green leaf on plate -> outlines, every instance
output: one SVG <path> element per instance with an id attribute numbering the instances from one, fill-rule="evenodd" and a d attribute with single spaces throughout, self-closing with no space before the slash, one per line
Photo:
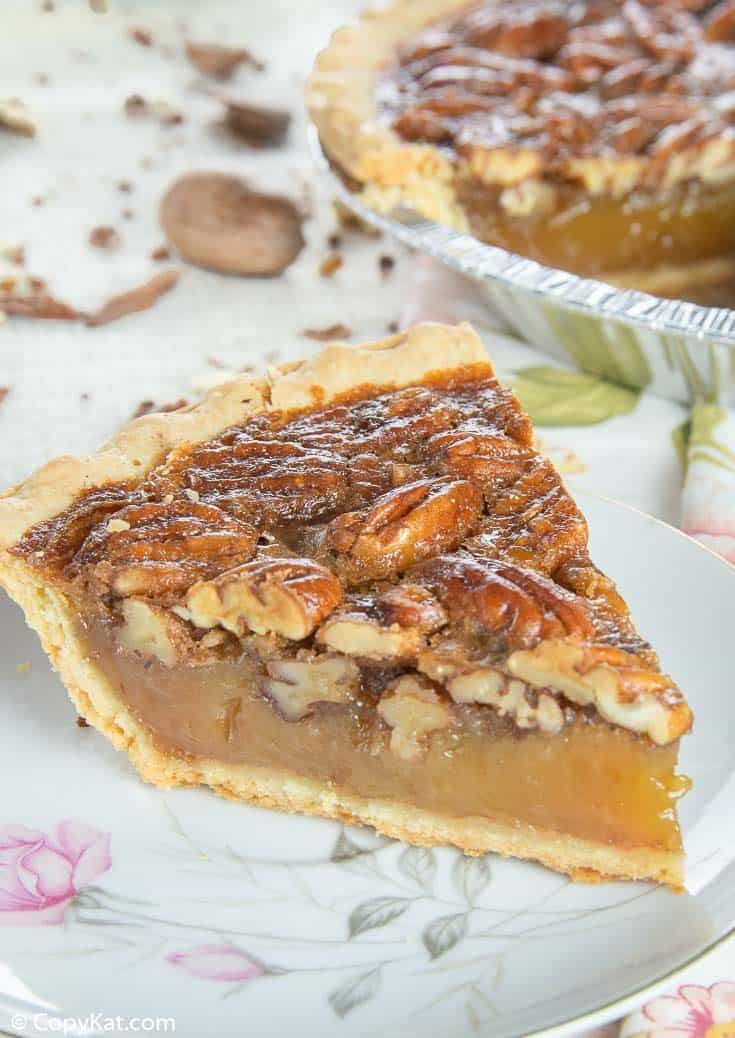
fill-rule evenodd
<path id="1" fill-rule="evenodd" d="M 333 1010 L 340 1018 L 344 1018 L 349 1012 L 373 998 L 379 989 L 381 978 L 379 966 L 366 973 L 350 979 L 342 984 L 328 996 L 328 1000 Z"/>
<path id="2" fill-rule="evenodd" d="M 422 940 L 432 959 L 438 958 L 450 950 L 466 936 L 467 930 L 467 913 L 459 913 L 438 918 L 430 922 L 426 927 L 422 935 Z"/>
<path id="3" fill-rule="evenodd" d="M 610 382 L 593 375 L 549 366 L 533 366 L 517 372 L 512 384 L 514 390 L 522 405 L 536 425 L 543 426 L 592 425 L 630 412 L 635 408 L 639 395 L 638 391 Z"/>
<path id="4" fill-rule="evenodd" d="M 400 916 L 408 909 L 412 902 L 411 898 L 377 897 L 362 903 L 355 907 L 350 915 L 348 923 L 350 937 L 354 937 L 369 930 L 383 927 Z"/>

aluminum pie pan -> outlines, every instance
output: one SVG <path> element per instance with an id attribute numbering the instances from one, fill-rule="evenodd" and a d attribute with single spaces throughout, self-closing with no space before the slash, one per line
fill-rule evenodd
<path id="1" fill-rule="evenodd" d="M 414 250 L 428 255 L 479 282 L 485 302 L 495 323 L 531 344 L 590 373 L 682 403 L 705 400 L 735 406 L 735 310 L 703 306 L 680 300 L 663 299 L 632 289 L 620 289 L 603 282 L 548 267 L 423 218 L 407 207 L 382 215 L 364 204 L 332 168 L 312 127 L 312 141 L 317 163 L 333 194 L 359 218 Z"/>

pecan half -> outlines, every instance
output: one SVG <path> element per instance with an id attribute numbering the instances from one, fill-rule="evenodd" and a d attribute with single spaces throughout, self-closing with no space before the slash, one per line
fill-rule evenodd
<path id="1" fill-rule="evenodd" d="M 353 661 L 340 656 L 326 655 L 302 659 L 278 659 L 269 661 L 266 665 L 268 676 L 260 680 L 260 688 L 274 702 L 285 719 L 289 721 L 296 721 L 308 715 L 317 703 L 346 703 L 359 688 L 359 670 Z"/>
<path id="2" fill-rule="evenodd" d="M 704 22 L 704 28 L 705 38 L 711 42 L 735 42 L 735 0 L 720 0 L 708 13 Z"/>
<path id="3" fill-rule="evenodd" d="M 185 600 L 190 619 L 198 628 L 220 626 L 238 635 L 251 631 L 257 634 L 273 633 L 297 641 L 308 637 L 322 620 L 337 606 L 341 598 L 341 585 L 335 576 L 323 566 L 307 558 L 269 558 L 248 563 L 225 572 L 211 580 L 200 582 L 191 587 Z"/>
<path id="4" fill-rule="evenodd" d="M 451 722 L 450 708 L 433 689 L 429 682 L 419 676 L 407 675 L 400 678 L 391 691 L 382 697 L 378 705 L 378 715 L 392 728 L 390 744 L 391 751 L 403 760 L 413 763 L 421 759 L 425 751 L 427 738 L 432 732 L 448 727 Z"/>
<path id="5" fill-rule="evenodd" d="M 414 659 L 425 646 L 427 636 L 440 628 L 446 621 L 446 614 L 432 594 L 420 586 L 405 584 L 391 589 L 377 598 L 363 597 L 355 599 L 329 617 L 317 633 L 317 641 L 329 648 L 350 656 L 381 660 L 389 659 L 407 661 Z"/>
<path id="6" fill-rule="evenodd" d="M 73 575 L 90 566 L 95 581 L 119 596 L 143 596 L 167 602 L 174 601 L 198 579 L 208 579 L 252 557 L 258 535 L 256 529 L 229 516 L 216 507 L 191 501 L 174 501 L 169 504 L 158 502 L 130 505 L 116 512 L 111 520 L 103 520 L 87 536 L 70 567 Z"/>
<path id="7" fill-rule="evenodd" d="M 468 627 L 494 647 L 512 648 L 529 647 L 544 639 L 567 636 L 592 637 L 593 629 L 586 603 L 541 574 L 496 560 L 475 559 L 468 556 L 442 555 L 424 562 L 413 569 L 410 578 L 429 587 L 447 611 L 452 621 Z"/>
<path id="8" fill-rule="evenodd" d="M 474 484 L 462 480 L 438 479 L 417 481 L 399 487 L 381 496 L 369 510 L 342 514 L 329 524 L 326 535 L 326 546 L 341 555 L 340 562 L 351 579 L 378 579 L 403 571 L 416 562 L 437 552 L 456 548 L 477 524 L 482 512 L 482 497 Z"/>
<path id="9" fill-rule="evenodd" d="M 518 650 L 507 659 L 507 667 L 512 674 L 535 688 L 554 688 L 579 705 L 594 704 L 601 716 L 615 725 L 645 734 L 656 744 L 666 744 L 684 734 L 691 725 L 691 711 L 671 679 L 666 675 L 642 666 L 639 658 L 614 647 L 595 646 L 551 639 L 529 650 Z"/>
<path id="10" fill-rule="evenodd" d="M 425 444 L 424 455 L 436 465 L 439 472 L 472 481 L 492 493 L 509 484 L 519 477 L 531 455 L 530 450 L 502 433 L 492 434 L 486 433 L 460 432 L 452 430 L 432 436 Z"/>

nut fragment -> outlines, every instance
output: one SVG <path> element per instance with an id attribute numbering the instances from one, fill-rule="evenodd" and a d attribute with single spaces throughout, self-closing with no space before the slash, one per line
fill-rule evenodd
<path id="1" fill-rule="evenodd" d="M 342 563 L 349 576 L 379 579 L 404 570 L 419 560 L 443 550 L 450 550 L 458 546 L 477 523 L 482 512 L 482 497 L 473 483 L 461 480 L 442 479 L 432 480 L 426 479 L 400 486 L 380 496 L 369 510 L 345 513 L 329 523 L 326 545 L 342 555 Z"/>
<path id="2" fill-rule="evenodd" d="M 421 759 L 426 749 L 426 741 L 431 732 L 448 727 L 451 722 L 450 708 L 444 703 L 426 680 L 414 675 L 405 675 L 399 679 L 392 691 L 383 696 L 378 705 L 378 714 L 392 729 L 390 743 L 391 751 L 403 760 L 414 763 Z"/>
<path id="3" fill-rule="evenodd" d="M 247 142 L 262 145 L 279 145 L 286 136 L 291 120 L 290 113 L 286 110 L 263 106 L 225 98 L 225 125 L 235 134 Z"/>
<path id="4" fill-rule="evenodd" d="M 160 296 L 174 288 L 178 281 L 179 275 L 178 271 L 169 270 L 157 275 L 140 285 L 128 291 L 112 297 L 96 312 L 90 315 L 86 321 L 87 325 L 95 327 L 110 323 L 130 314 L 146 310 L 153 306 Z"/>
<path id="5" fill-rule="evenodd" d="M 16 98 L 0 100 L 0 131 L 6 131 L 29 137 L 36 136 L 36 125 L 22 102 Z"/>
<path id="6" fill-rule="evenodd" d="M 412 571 L 411 578 L 430 588 L 448 612 L 453 621 L 475 631 L 488 649 L 523 648 L 533 646 L 543 639 L 568 635 L 592 638 L 594 631 L 586 602 L 542 575 L 528 569 L 491 559 L 476 559 L 469 556 L 441 555 L 422 563 Z"/>
<path id="7" fill-rule="evenodd" d="M 297 257 L 305 243 L 301 228 L 303 217 L 293 202 L 283 197 L 261 193 L 250 188 L 236 177 L 218 173 L 190 173 L 175 181 L 164 196 L 160 209 L 160 221 L 166 235 L 184 259 L 197 265 L 230 274 L 272 276 L 282 273 Z"/>
<path id="8" fill-rule="evenodd" d="M 322 702 L 337 703 L 348 702 L 351 694 L 357 691 L 359 682 L 359 671 L 354 662 L 339 656 L 326 655 L 303 659 L 279 659 L 268 661 L 267 666 L 268 677 L 261 679 L 260 685 L 264 693 L 273 700 L 286 720 L 297 721 L 309 714 L 315 705 Z"/>
<path id="9" fill-rule="evenodd" d="M 495 668 L 487 666 L 459 675 L 448 682 L 447 689 L 455 702 L 464 703 L 486 704 L 495 707 L 501 716 L 510 716 L 518 727 L 525 729 L 537 727 L 548 734 L 556 734 L 564 725 L 563 711 L 554 697 L 548 693 L 533 694 L 522 680 L 511 679 Z"/>
<path id="10" fill-rule="evenodd" d="M 90 566 L 95 580 L 119 596 L 144 596 L 173 602 L 198 579 L 207 579 L 250 558 L 257 539 L 257 529 L 231 517 L 216 507 L 185 501 L 174 501 L 168 505 L 156 502 L 128 505 L 117 512 L 111 521 L 103 520 L 89 533 L 71 563 L 71 573 L 75 575 Z"/>
<path id="11" fill-rule="evenodd" d="M 377 598 L 359 597 L 331 615 L 317 632 L 317 640 L 326 647 L 350 656 L 379 660 L 412 660 L 425 647 L 427 635 L 440 628 L 447 619 L 440 605 L 426 589 L 412 585 L 398 585 Z"/>
<path id="12" fill-rule="evenodd" d="M 260 71 L 264 66 L 245 48 L 230 48 L 214 44 L 203 44 L 192 42 L 186 42 L 186 55 L 199 72 L 206 76 L 221 80 L 229 80 L 241 64 L 248 64 Z"/>
<path id="13" fill-rule="evenodd" d="M 636 656 L 612 647 L 586 645 L 569 641 L 551 640 L 540 644 L 533 649 L 516 651 L 507 659 L 507 667 L 511 673 L 536 688 L 554 688 L 579 705 L 594 704 L 601 716 L 613 724 L 648 735 L 657 745 L 669 743 L 687 731 L 691 724 L 691 711 L 670 677 L 644 667 Z"/>
<path id="14" fill-rule="evenodd" d="M 177 628 L 183 628 L 181 622 L 167 609 L 156 606 L 142 599 L 130 598 L 124 600 L 121 607 L 123 622 L 116 632 L 117 641 L 126 649 L 147 655 L 151 655 L 167 666 L 173 666 L 181 657 L 176 643 L 180 640 L 180 633 Z"/>
<path id="15" fill-rule="evenodd" d="M 190 618 L 197 627 L 221 626 L 238 635 L 251 631 L 260 634 L 274 633 L 295 641 L 308 637 L 322 620 L 337 606 L 341 597 L 341 584 L 329 570 L 308 558 L 272 558 L 248 563 L 221 574 L 212 580 L 198 583 L 188 591 L 186 603 Z"/>

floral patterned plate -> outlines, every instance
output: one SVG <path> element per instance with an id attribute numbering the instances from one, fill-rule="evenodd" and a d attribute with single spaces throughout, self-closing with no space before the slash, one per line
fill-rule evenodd
<path id="1" fill-rule="evenodd" d="M 682 767 L 696 782 L 681 808 L 689 861 L 687 896 L 630 883 L 577 886 L 541 867 L 492 857 L 469 859 L 449 849 L 412 848 L 330 822 L 283 815 L 223 801 L 201 790 L 159 791 L 138 781 L 126 759 L 91 729 L 78 728 L 67 698 L 14 606 L 0 602 L 0 782 L 0 1028 L 16 1034 L 109 1032 L 116 1017 L 132 1030 L 175 1030 L 178 1035 L 337 1036 L 429 1034 L 433 1037 L 564 1035 L 625 1012 L 657 984 L 719 942 L 735 922 L 734 701 L 729 653 L 735 573 L 727 564 L 666 525 L 620 505 L 585 496 L 595 555 L 617 577 L 642 628 L 660 648 L 664 665 L 677 675 L 697 714 L 696 730 L 684 743 Z"/>

